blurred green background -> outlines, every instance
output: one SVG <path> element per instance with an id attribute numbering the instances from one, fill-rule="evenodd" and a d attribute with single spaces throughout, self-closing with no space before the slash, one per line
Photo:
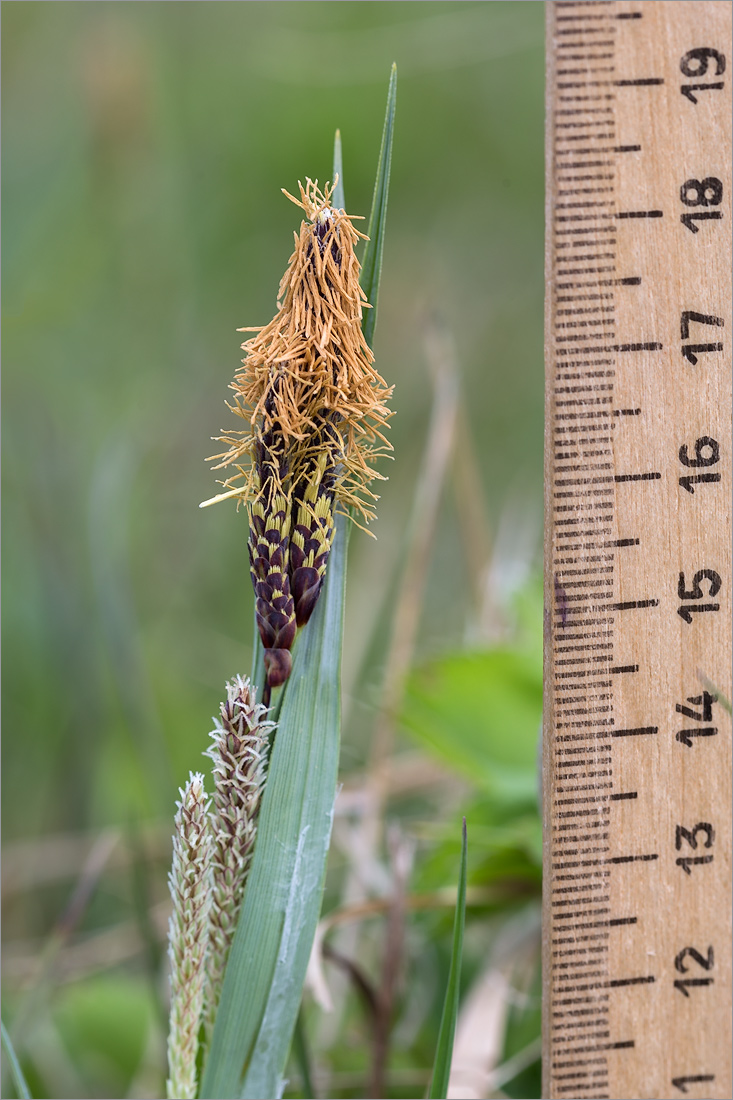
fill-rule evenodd
<path id="1" fill-rule="evenodd" d="M 296 191 L 298 178 L 330 179 L 334 130 L 342 132 L 347 210 L 368 216 L 391 63 L 398 65 L 397 122 L 376 344 L 377 367 L 395 388 L 391 462 L 372 539 L 353 533 L 346 628 L 343 772 L 358 787 L 379 705 L 414 503 L 432 411 L 431 332 L 452 344 L 460 385 L 462 458 L 441 495 L 421 599 L 405 718 L 395 746 L 409 764 L 424 756 L 446 772 L 443 791 L 406 782 L 387 811 L 422 838 L 420 873 L 442 886 L 456 882 L 459 807 L 490 796 L 491 809 L 477 812 L 491 852 L 501 822 L 511 833 L 502 850 L 524 853 L 511 870 L 535 898 L 539 880 L 533 745 L 540 700 L 541 598 L 538 580 L 542 482 L 543 110 L 543 7 L 540 2 L 215 2 L 11 2 L 2 7 L 4 486 L 3 830 L 6 853 L 4 914 L 6 1012 L 24 1025 L 21 1043 L 46 1052 L 27 1068 L 39 1096 L 156 1095 L 159 1040 L 149 1039 L 158 1003 L 141 978 L 159 971 L 170 827 L 178 785 L 197 767 L 226 678 L 250 668 L 252 599 L 246 559 L 246 517 L 229 505 L 198 511 L 217 486 L 204 458 L 218 448 L 209 439 L 234 420 L 223 404 L 240 355 L 237 327 L 268 322 L 300 219 L 279 188 Z M 452 713 L 431 670 L 435 661 L 471 702 L 468 680 L 477 686 L 477 712 L 502 714 L 452 759 L 442 734 Z M 491 764 L 491 746 L 513 737 L 514 715 L 528 748 Z M 427 817 L 454 830 L 445 851 L 417 825 Z M 488 949 L 476 921 L 475 969 Z M 454 718 L 456 740 L 474 721 L 468 712 Z M 449 941 L 447 918 L 424 934 Z M 474 762 L 484 736 L 488 779 Z M 479 843 L 474 881 L 487 885 Z M 337 854 L 330 900 L 341 898 Z M 414 1032 L 407 1068 L 420 1061 Z M 138 948 L 119 949 L 128 934 Z"/>

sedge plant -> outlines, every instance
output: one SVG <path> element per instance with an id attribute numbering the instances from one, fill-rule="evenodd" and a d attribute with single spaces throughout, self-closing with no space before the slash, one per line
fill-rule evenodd
<path id="1" fill-rule="evenodd" d="M 351 522 L 366 523 L 375 517 L 374 462 L 390 448 L 386 435 L 391 389 L 376 370 L 372 348 L 382 259 L 394 120 L 396 72 L 393 67 L 368 234 L 361 233 L 345 210 L 340 138 L 336 136 L 333 183 L 322 188 L 308 178 L 296 197 L 284 192 L 305 214 L 280 290 L 275 318 L 242 345 L 246 355 L 232 385 L 234 400 L 229 407 L 246 425 L 219 437 L 227 449 L 216 457 L 217 469 L 227 469 L 221 492 L 204 504 L 233 499 L 247 508 L 250 574 L 255 594 L 255 652 L 251 682 L 240 677 L 228 685 L 208 754 L 213 762 L 213 809 L 205 802 L 202 775 L 192 775 L 179 803 L 171 883 L 175 911 L 171 923 L 171 1015 L 169 1096 L 279 1098 L 299 1010 L 306 969 L 319 917 L 336 790 L 340 732 L 340 671 L 348 535 Z M 465 836 L 451 971 L 430 1096 L 446 1095 L 458 1003 L 458 976 L 465 905 Z M 361 237 L 366 245 L 361 266 L 354 250 Z"/>
<path id="2" fill-rule="evenodd" d="M 205 805 L 201 775 L 192 775 L 180 801 L 171 888 L 174 900 L 170 951 L 172 962 L 170 1065 L 169 1096 L 280 1097 L 321 902 L 337 781 L 340 731 L 340 672 L 347 547 L 350 521 L 367 522 L 374 516 L 374 460 L 389 447 L 385 434 L 391 390 L 375 369 L 371 349 L 381 268 L 395 109 L 396 71 L 393 67 L 371 216 L 364 236 L 344 210 L 340 141 L 337 134 L 333 184 L 321 189 L 309 179 L 292 200 L 306 213 L 281 288 L 276 317 L 243 345 L 246 356 L 234 382 L 232 410 L 246 422 L 243 430 L 225 432 L 218 466 L 232 469 L 214 501 L 234 497 L 248 509 L 250 571 L 256 599 L 253 675 L 246 707 L 239 705 L 237 730 L 231 731 L 232 690 L 222 711 L 221 738 L 214 737 L 214 810 Z M 235 805 L 242 777 L 250 800 L 247 823 L 238 822 Z M 195 942 L 196 995 L 192 998 L 183 958 Z M 197 806 L 194 845 L 185 807 L 192 798 Z M 237 742 L 249 745 L 247 763 L 235 764 Z M 198 1050 L 191 1019 L 196 1014 L 206 1049 Z M 354 251 L 360 236 L 367 243 L 361 267 Z M 192 1092 L 191 1075 L 202 1062 L 204 1073 Z M 238 857 L 228 863 L 230 840 L 240 845 Z M 180 1067 L 182 1049 L 189 1063 Z"/>

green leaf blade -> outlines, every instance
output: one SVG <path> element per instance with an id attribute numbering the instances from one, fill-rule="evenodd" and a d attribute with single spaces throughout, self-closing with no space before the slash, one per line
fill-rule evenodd
<path id="1" fill-rule="evenodd" d="M 381 275 L 392 152 L 396 99 L 397 73 L 396 64 L 393 64 L 389 83 L 386 112 L 368 231 L 369 239 L 366 244 L 362 265 L 361 285 L 372 308 L 365 310 L 363 329 L 367 343 L 372 348 L 376 323 L 378 297 Z"/>
<path id="2" fill-rule="evenodd" d="M 340 731 L 340 677 L 348 522 L 339 516 L 324 587 L 312 618 L 299 641 L 291 676 L 283 695 L 278 730 L 272 750 L 252 866 L 230 957 L 200 1095 L 210 1100 L 240 1097 L 265 1100 L 280 1096 L 307 965 L 320 911 L 337 781 Z"/>
<path id="3" fill-rule="evenodd" d="M 428 1093 L 429 1100 L 446 1100 L 450 1073 L 459 1003 L 462 951 L 465 922 L 467 866 L 467 841 L 466 822 L 464 817 L 462 832 L 462 848 L 450 968 L 431 1081 Z"/>
<path id="4" fill-rule="evenodd" d="M 31 1093 L 20 1064 L 9 1034 L 4 1023 L 0 1022 L 0 1027 L 3 1049 L 8 1060 L 9 1067 L 16 1091 L 21 1100 L 31 1100 Z"/>
<path id="5" fill-rule="evenodd" d="M 334 208 L 342 210 L 345 210 L 345 198 L 343 178 L 343 167 L 341 133 L 338 128 L 335 133 L 334 142 L 333 167 L 333 180 L 335 184 L 332 199 Z"/>

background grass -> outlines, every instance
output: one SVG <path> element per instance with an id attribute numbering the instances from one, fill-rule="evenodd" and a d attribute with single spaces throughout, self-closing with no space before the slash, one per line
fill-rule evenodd
<path id="1" fill-rule="evenodd" d="M 269 321 L 298 216 L 279 188 L 330 175 L 334 129 L 341 128 L 349 212 L 368 215 L 391 62 L 399 64 L 400 88 L 376 348 L 379 370 L 395 387 L 391 462 L 372 541 L 356 530 L 351 541 L 344 661 L 343 828 L 337 820 L 325 911 L 353 900 L 355 854 L 348 842 L 379 710 L 396 608 L 408 578 L 422 572 L 404 722 L 389 743 L 398 756 L 379 812 L 417 846 L 410 889 L 430 893 L 457 882 L 461 812 L 467 812 L 470 838 L 466 990 L 493 954 L 502 918 L 536 898 L 539 869 L 533 759 L 541 625 L 538 581 L 542 466 L 543 4 L 542 3 L 12 3 L 2 11 L 4 466 L 4 742 L 3 771 L 5 1012 L 35 1095 L 155 1095 L 160 1086 L 160 958 L 173 805 L 177 787 L 200 758 L 225 679 L 250 666 L 252 598 L 246 560 L 246 519 L 231 507 L 196 508 L 216 487 L 203 459 L 216 447 L 207 440 L 233 421 L 222 402 L 240 355 L 237 327 Z M 450 949 L 450 906 L 409 918 L 404 949 L 408 978 L 396 996 L 390 1095 L 412 1095 L 414 1075 L 430 1067 Z M 422 559 L 405 531 L 422 470 L 434 396 L 435 319 L 454 347 L 462 428 Z M 342 1030 L 313 1009 L 306 1021 L 321 1073 L 340 1074 L 337 1095 L 367 1095 L 368 1032 L 358 998 L 342 990 L 346 1006 Z M 340 947 L 380 971 L 383 925 L 371 920 Z M 510 1027 L 502 1055 L 526 1049 L 534 1033 L 525 1015 Z M 379 846 L 370 893 L 395 872 Z M 431 1012 L 418 1019 L 415 1006 L 426 988 Z"/>

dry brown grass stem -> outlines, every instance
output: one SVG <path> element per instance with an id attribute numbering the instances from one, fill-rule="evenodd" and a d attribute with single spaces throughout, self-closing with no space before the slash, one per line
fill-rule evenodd
<path id="1" fill-rule="evenodd" d="M 480 609 L 485 598 L 486 576 L 491 558 L 492 548 L 491 528 L 486 505 L 486 498 L 481 479 L 473 435 L 464 401 L 460 400 L 452 466 L 452 486 L 458 520 L 461 530 L 461 543 L 465 553 L 464 561 L 471 590 L 472 607 Z"/>
<path id="2" fill-rule="evenodd" d="M 335 930 L 383 916 L 389 913 L 392 898 L 385 896 L 343 906 L 334 910 L 319 922 L 309 963 L 307 983 L 314 998 L 326 1013 L 333 1012 L 334 1002 L 322 966 L 322 960 L 330 955 L 326 948 L 327 937 Z M 468 887 L 466 895 L 467 905 L 478 907 L 500 904 L 509 900 L 521 900 L 532 895 L 522 884 L 518 890 L 517 884 L 508 882 L 505 887 Z M 404 905 L 406 912 L 419 912 L 443 909 L 455 911 L 457 890 L 448 887 L 431 893 L 405 895 Z M 337 953 L 343 957 L 341 949 Z"/>
<path id="3" fill-rule="evenodd" d="M 512 1007 L 528 997 L 538 964 L 541 944 L 537 910 L 531 914 L 525 913 L 498 932 L 486 964 L 473 983 L 460 1008 L 457 1024 L 448 1093 L 449 1098 L 467 1097 L 479 1100 L 493 1096 L 501 1086 L 537 1058 L 541 1052 L 541 1042 L 539 1038 L 502 1064 L 500 1060 L 504 1047 L 507 1024 Z"/>
<path id="4" fill-rule="evenodd" d="M 72 936 L 88 907 L 110 858 L 117 847 L 120 838 L 118 829 L 109 828 L 98 835 L 84 861 L 77 881 L 68 903 L 45 942 L 41 950 L 36 952 L 29 969 L 27 990 L 14 1018 L 12 1034 L 14 1044 L 19 1052 L 24 1046 L 24 1037 L 32 1031 L 29 1025 L 36 1016 L 42 1004 L 46 1001 L 49 988 L 57 978 L 57 969 Z"/>
<path id="5" fill-rule="evenodd" d="M 53 972 L 54 986 L 78 981 L 143 957 L 146 945 L 141 935 L 139 919 L 131 919 L 116 923 L 110 927 L 81 936 L 61 948 L 56 956 Z M 36 973 L 39 953 L 38 943 L 34 940 L 15 940 L 5 946 L 3 962 L 3 975 L 9 987 L 23 989 L 30 986 Z M 169 899 L 155 903 L 147 912 L 158 943 L 162 946 L 165 942 L 171 907 Z"/>
<path id="6" fill-rule="evenodd" d="M 455 357 L 450 339 L 433 324 L 429 326 L 426 339 L 426 352 L 433 383 L 433 400 L 430 425 L 411 511 L 402 559 L 404 563 L 401 573 L 399 593 L 394 614 L 391 641 L 384 663 L 385 671 L 380 709 L 375 722 L 361 801 L 362 812 L 349 840 L 349 848 L 358 852 L 358 859 L 353 860 L 341 895 L 350 907 L 358 906 L 383 875 L 380 854 L 385 805 L 390 787 L 391 759 L 394 742 L 395 723 L 412 657 L 428 570 L 430 553 L 443 487 L 455 437 L 458 394 Z M 356 951 L 355 929 L 347 929 L 339 939 L 339 950 L 348 956 Z M 325 1005 L 331 998 L 321 974 L 313 970 L 312 981 Z"/>
<path id="7" fill-rule="evenodd" d="M 76 879 L 100 839 L 98 832 L 81 831 L 55 834 L 38 838 L 9 841 L 3 852 L 2 875 L 2 891 L 4 898 L 56 882 Z M 156 824 L 141 826 L 140 835 L 149 858 L 168 860 L 171 835 L 166 825 Z M 120 830 L 109 830 L 117 835 L 117 844 L 112 846 L 105 865 L 105 872 L 121 871 L 135 861 L 136 856 Z"/>
<path id="8" fill-rule="evenodd" d="M 392 878 L 392 891 L 389 899 L 380 982 L 377 993 L 377 1009 L 374 1021 L 371 1073 L 369 1095 L 378 1100 L 386 1095 L 387 1071 L 390 1041 L 397 995 L 401 986 L 405 961 L 405 938 L 407 885 L 413 861 L 414 843 L 393 827 L 388 838 Z"/>
<path id="9" fill-rule="evenodd" d="M 433 404 L 429 429 L 412 508 L 404 557 L 404 563 L 389 652 L 386 659 L 382 703 L 375 725 L 370 752 L 367 787 L 370 797 L 364 825 L 373 853 L 378 847 L 384 803 L 389 785 L 390 756 L 393 748 L 395 723 L 413 653 L 442 492 L 455 441 L 459 390 L 454 347 L 450 336 L 432 323 L 426 336 L 426 350 L 433 383 Z"/>

